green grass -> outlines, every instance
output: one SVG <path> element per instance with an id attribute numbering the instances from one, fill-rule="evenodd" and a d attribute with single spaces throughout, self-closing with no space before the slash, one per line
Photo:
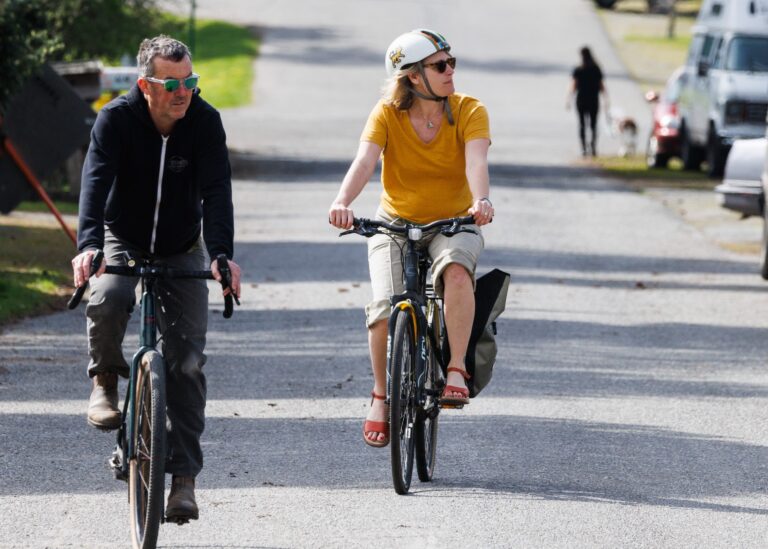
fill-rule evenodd
<path id="1" fill-rule="evenodd" d="M 638 156 L 626 158 L 622 157 L 609 157 L 598 157 L 593 161 L 609 175 L 631 182 L 635 186 L 643 188 L 648 187 L 665 187 L 695 189 L 712 189 L 715 184 L 703 171 L 688 171 L 682 169 L 682 163 L 676 159 L 671 160 L 668 168 L 647 168 L 644 157 Z"/>
<path id="2" fill-rule="evenodd" d="M 690 35 L 683 36 L 677 35 L 672 38 L 665 36 L 641 35 L 633 34 L 629 34 L 624 37 L 625 42 L 631 42 L 653 46 L 660 48 L 673 50 L 677 52 L 681 51 L 686 53 L 691 39 Z"/>
<path id="3" fill-rule="evenodd" d="M 673 38 L 668 38 L 669 18 L 665 15 L 648 15 L 641 6 L 645 3 L 641 2 L 634 7 L 628 2 L 620 2 L 615 10 L 598 10 L 605 29 L 614 45 L 617 52 L 633 78 L 645 89 L 660 89 L 674 70 L 685 62 L 698 4 L 694 2 L 679 2 L 681 15 L 676 18 Z M 608 86 L 610 90 L 610 80 Z"/>
<path id="4" fill-rule="evenodd" d="M 3 244 L 3 253 L 0 257 L 0 326 L 16 319 L 63 308 L 70 287 L 64 285 L 71 282 L 70 260 L 76 253 L 74 246 L 60 228 L 49 227 L 0 225 L 0 240 Z"/>
<path id="5" fill-rule="evenodd" d="M 219 21 L 203 20 L 197 22 L 196 29 L 195 51 L 193 53 L 193 64 L 195 72 L 201 75 L 200 86 L 203 97 L 217 109 L 234 107 L 250 104 L 252 97 L 252 84 L 254 76 L 253 61 L 258 53 L 259 42 L 248 28 Z"/>
<path id="6" fill-rule="evenodd" d="M 48 207 L 43 201 L 24 201 L 15 208 L 15 211 L 24 212 L 42 212 L 46 213 L 50 212 Z M 78 204 L 74 202 L 55 200 L 54 204 L 61 214 L 66 214 L 77 215 L 78 211 Z"/>

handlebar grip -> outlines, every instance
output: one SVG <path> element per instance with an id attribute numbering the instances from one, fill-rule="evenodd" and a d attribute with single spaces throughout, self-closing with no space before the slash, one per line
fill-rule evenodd
<path id="1" fill-rule="evenodd" d="M 81 286 L 77 288 L 67 304 L 68 309 L 73 309 L 77 307 L 81 301 L 88 285 L 88 281 L 85 281 Z M 97 250 L 95 254 L 92 257 L 89 274 L 89 278 L 95 274 L 99 269 L 103 260 L 104 255 L 102 250 Z"/>
<path id="2" fill-rule="evenodd" d="M 69 300 L 67 304 L 68 309 L 74 309 L 78 306 L 81 301 L 87 287 L 87 282 L 81 286 L 77 288 Z"/>
<path id="3" fill-rule="evenodd" d="M 223 316 L 226 320 L 231 317 L 233 313 L 233 298 L 231 293 L 224 296 L 224 306 Z"/>
<path id="4" fill-rule="evenodd" d="M 223 317 L 227 319 L 232 316 L 233 310 L 234 291 L 231 287 L 231 273 L 226 255 L 221 254 L 216 257 L 218 270 L 222 278 L 220 282 L 223 290 L 229 289 L 229 293 L 224 296 L 224 306 Z"/>

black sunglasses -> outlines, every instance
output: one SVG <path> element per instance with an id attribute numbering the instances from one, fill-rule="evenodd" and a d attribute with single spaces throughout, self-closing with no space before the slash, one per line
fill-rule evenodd
<path id="1" fill-rule="evenodd" d="M 443 74 L 449 65 L 453 69 L 455 69 L 456 63 L 456 57 L 449 57 L 449 58 L 432 63 L 423 64 L 424 67 L 433 67 L 438 73 Z"/>

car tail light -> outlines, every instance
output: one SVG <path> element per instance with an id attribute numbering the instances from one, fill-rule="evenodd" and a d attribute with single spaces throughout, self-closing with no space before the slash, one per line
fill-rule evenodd
<path id="1" fill-rule="evenodd" d="M 660 119 L 659 123 L 661 127 L 665 128 L 674 129 L 678 129 L 680 124 L 680 118 L 675 114 L 664 114 Z"/>

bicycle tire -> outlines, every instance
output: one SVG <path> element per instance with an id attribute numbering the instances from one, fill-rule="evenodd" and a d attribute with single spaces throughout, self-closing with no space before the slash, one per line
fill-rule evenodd
<path id="1" fill-rule="evenodd" d="M 423 409 L 419 410 L 414 427 L 415 431 L 415 454 L 418 478 L 423 482 L 428 482 L 432 480 L 436 462 L 436 456 L 439 410 L 437 397 L 429 392 L 439 391 L 439 381 L 438 364 L 434 349 L 430 344 L 427 358 L 425 380 L 426 401 Z"/>
<path id="2" fill-rule="evenodd" d="M 415 346 L 413 320 L 409 311 L 398 310 L 392 343 L 391 361 L 389 365 L 390 379 L 390 429 L 391 465 L 394 488 L 398 494 L 403 495 L 409 492 L 413 468 L 414 456 L 415 386 Z"/>
<path id="3" fill-rule="evenodd" d="M 142 356 L 137 379 L 133 423 L 133 442 L 136 455 L 131 457 L 129 464 L 129 493 L 131 534 L 133 547 L 137 549 L 155 549 L 164 510 L 165 459 L 166 449 L 166 388 L 165 363 L 163 357 L 155 351 L 149 351 Z"/>

